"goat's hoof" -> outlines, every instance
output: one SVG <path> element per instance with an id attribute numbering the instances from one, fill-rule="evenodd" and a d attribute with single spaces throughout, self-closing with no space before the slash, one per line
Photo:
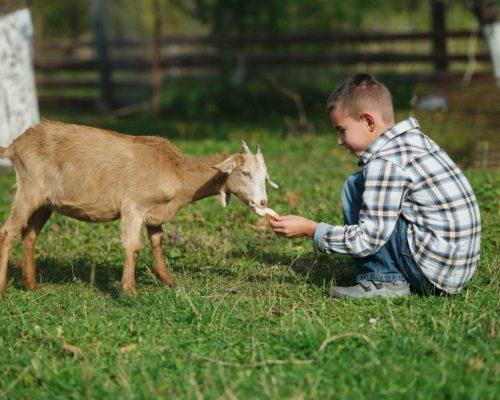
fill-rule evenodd
<path id="1" fill-rule="evenodd" d="M 157 277 L 160 282 L 165 286 L 171 287 L 175 287 L 176 285 L 173 278 L 169 275 L 165 274 L 157 274 Z"/>
<path id="2" fill-rule="evenodd" d="M 38 288 L 38 286 L 36 282 L 34 283 L 25 283 L 25 287 L 27 291 L 36 291 Z"/>
<path id="3" fill-rule="evenodd" d="M 126 286 L 122 285 L 121 287 L 123 294 L 132 296 L 136 296 L 137 294 L 136 288 L 132 286 Z"/>
<path id="4" fill-rule="evenodd" d="M 166 286 L 170 288 L 172 288 L 176 287 L 176 284 L 174 280 L 162 280 L 162 283 Z"/>

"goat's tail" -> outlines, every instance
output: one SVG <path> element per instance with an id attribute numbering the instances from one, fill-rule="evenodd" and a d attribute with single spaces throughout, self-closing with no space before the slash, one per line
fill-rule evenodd
<path id="1" fill-rule="evenodd" d="M 3 158 L 6 150 L 7 149 L 0 146 L 0 158 Z"/>

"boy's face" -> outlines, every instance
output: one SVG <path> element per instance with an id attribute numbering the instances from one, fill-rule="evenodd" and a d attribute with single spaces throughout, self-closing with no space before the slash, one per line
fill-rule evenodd
<path id="1" fill-rule="evenodd" d="M 354 154 L 359 157 L 378 136 L 375 132 L 376 117 L 369 113 L 364 113 L 357 119 L 352 118 L 339 107 L 338 107 L 329 114 L 333 125 L 336 129 L 338 133 L 338 144 L 344 146 Z"/>

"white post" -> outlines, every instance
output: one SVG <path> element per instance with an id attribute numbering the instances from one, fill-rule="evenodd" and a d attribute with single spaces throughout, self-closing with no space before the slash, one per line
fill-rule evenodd
<path id="1" fill-rule="evenodd" d="M 33 29 L 31 17 L 29 10 L 25 8 L 0 16 L 0 146 L 6 147 L 29 127 L 40 121 L 33 66 L 33 50 L 32 45 Z M 0 165 L 9 166 L 10 162 L 6 159 L 0 159 Z"/>
<path id="2" fill-rule="evenodd" d="M 497 85 L 500 85 L 500 22 L 496 22 L 491 24 L 485 25 L 483 29 L 483 34 L 487 43 L 491 57 L 494 70 L 494 74 L 496 79 Z"/>

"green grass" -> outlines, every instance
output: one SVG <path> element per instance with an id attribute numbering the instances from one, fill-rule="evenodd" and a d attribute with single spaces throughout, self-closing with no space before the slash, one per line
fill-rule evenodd
<path id="1" fill-rule="evenodd" d="M 452 298 L 411 296 L 405 299 L 356 301 L 328 299 L 326 293 L 331 283 L 350 284 L 355 276 L 350 257 L 318 255 L 309 239 L 286 240 L 273 235 L 265 221 L 252 214 L 235 198 L 224 211 L 213 197 L 185 207 L 166 228 L 165 252 L 178 285 L 174 290 L 161 287 L 152 272 L 152 257 L 146 238 L 137 266 L 138 297 L 123 296 L 118 289 L 123 260 L 118 223 L 92 225 L 53 215 L 37 243 L 37 274 L 41 284 L 38 292 L 25 292 L 20 271 L 21 250 L 18 242 L 11 257 L 7 295 L 0 303 L 0 398 L 59 399 L 78 398 L 215 398 L 462 399 L 492 399 L 500 392 L 498 332 L 500 189 L 499 171 L 465 170 L 480 201 L 483 222 L 482 258 L 477 272 L 462 295 Z M 334 135 L 318 135 L 284 140 L 275 133 L 262 129 L 234 128 L 226 133 L 230 141 L 206 139 L 174 141 L 185 151 L 193 155 L 238 150 L 237 136 L 261 145 L 272 177 L 282 188 L 268 191 L 271 206 L 280 213 L 294 213 L 333 223 L 341 223 L 340 188 L 345 178 L 357 167 L 353 157 L 337 148 Z M 6 218 L 15 189 L 13 172 L 0 174 L 0 221 Z M 96 268 L 95 287 L 90 286 L 91 269 Z M 105 120 L 104 124 L 121 124 L 125 122 Z"/>

